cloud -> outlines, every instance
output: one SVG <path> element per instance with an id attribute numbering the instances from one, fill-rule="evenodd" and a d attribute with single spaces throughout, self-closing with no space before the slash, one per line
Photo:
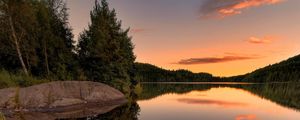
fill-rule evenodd
<path id="1" fill-rule="evenodd" d="M 177 99 L 178 102 L 189 104 L 199 104 L 212 105 L 216 105 L 224 107 L 228 107 L 239 106 L 245 106 L 248 104 L 236 102 L 229 102 L 225 101 L 213 100 L 197 99 L 185 98 L 180 98 L 182 99 Z"/>
<path id="2" fill-rule="evenodd" d="M 223 57 L 210 57 L 196 58 L 192 58 L 180 60 L 180 61 L 176 63 L 179 64 L 184 65 L 201 64 L 205 64 L 216 63 L 220 63 L 234 61 L 245 60 L 256 59 L 260 58 L 259 56 L 255 55 L 237 55 L 231 54 L 233 55 L 227 55 Z"/>
<path id="3" fill-rule="evenodd" d="M 257 120 L 257 119 L 256 115 L 250 114 L 246 115 L 239 115 L 235 117 L 235 120 Z"/>
<path id="4" fill-rule="evenodd" d="M 146 31 L 146 29 L 137 28 L 135 29 L 130 29 L 130 32 L 133 33 L 141 33 Z"/>
<path id="5" fill-rule="evenodd" d="M 283 1 L 284 0 L 206 0 L 201 6 L 200 13 L 201 11 L 201 17 L 221 17 L 221 18 L 234 15 L 240 14 L 244 11 L 243 10 L 248 8 L 261 6 L 264 5 L 270 5 L 279 3 Z"/>
<path id="6" fill-rule="evenodd" d="M 270 36 L 266 36 L 262 38 L 254 37 L 250 37 L 248 40 L 249 43 L 258 44 L 271 43 L 274 39 L 275 38 Z"/>

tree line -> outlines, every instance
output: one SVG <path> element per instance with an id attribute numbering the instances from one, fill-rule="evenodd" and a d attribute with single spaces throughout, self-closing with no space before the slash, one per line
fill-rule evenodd
<path id="1" fill-rule="evenodd" d="M 166 70 L 162 68 L 157 67 L 153 65 L 145 63 L 135 63 L 136 77 L 140 82 L 212 82 L 217 81 L 220 79 L 208 73 L 194 73 L 190 71 L 182 69 L 178 70 Z"/>
<path id="2" fill-rule="evenodd" d="M 0 39 L 0 49 L 1 67 L 14 72 L 21 70 L 26 75 L 31 75 L 47 77 L 55 75 L 59 79 L 67 79 L 64 73 L 69 70 L 68 66 L 70 66 L 73 56 L 72 50 L 74 49 L 73 42 L 73 35 L 67 21 L 68 19 L 67 9 L 62 0 L 44 0 L 39 1 L 35 0 L 1 0 L 0 5 L 0 14 L 1 12 L 0 21 L 1 26 Z"/>
<path id="3" fill-rule="evenodd" d="M 289 83 L 278 84 L 274 83 L 258 84 L 248 85 L 234 84 L 230 85 L 220 84 L 154 84 L 150 83 L 148 84 L 144 84 L 142 85 L 143 89 L 143 93 L 139 96 L 139 100 L 148 100 L 167 94 L 174 94 L 172 93 L 179 94 L 184 94 L 188 93 L 192 91 L 205 91 L 214 88 L 227 87 L 239 89 L 246 90 L 260 97 L 271 101 L 283 106 L 294 109 L 299 111 L 300 109 L 300 93 L 299 89 L 300 85 L 299 84 Z"/>
<path id="4" fill-rule="evenodd" d="M 91 22 L 86 30 L 81 33 L 79 37 L 78 45 L 75 45 L 74 35 L 72 33 L 72 29 L 69 24 L 68 13 L 68 9 L 64 0 L 0 0 L 0 69 L 7 71 L 13 74 L 21 73 L 27 76 L 32 76 L 43 79 L 58 80 L 88 80 L 106 83 L 124 91 L 129 90 L 131 85 L 136 82 L 132 79 L 134 77 L 133 66 L 135 60 L 135 56 L 133 52 L 134 47 L 128 34 L 129 29 L 122 30 L 121 21 L 117 19 L 115 9 L 110 9 L 106 0 L 95 0 L 95 4 L 93 9 L 90 13 Z"/>
<path id="5" fill-rule="evenodd" d="M 293 57 L 278 63 L 271 65 L 267 66 L 263 68 L 258 69 L 250 73 L 243 75 L 242 75 L 237 78 L 238 77 L 232 77 L 235 79 L 239 81 L 248 82 L 299 82 L 300 80 L 300 55 Z"/>
<path id="6" fill-rule="evenodd" d="M 194 73 L 190 71 L 186 70 L 166 70 L 155 66 L 150 64 L 142 63 L 136 63 L 135 65 L 136 69 L 136 73 L 137 79 L 141 81 L 142 82 L 248 82 L 259 83 L 282 82 L 299 82 L 300 80 L 300 55 L 293 57 L 281 62 L 264 67 L 243 75 L 239 75 L 230 77 L 222 77 L 214 76 L 208 73 Z"/>

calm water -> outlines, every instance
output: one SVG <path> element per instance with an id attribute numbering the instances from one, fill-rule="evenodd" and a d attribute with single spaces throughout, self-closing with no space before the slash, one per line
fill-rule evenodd
<path id="1" fill-rule="evenodd" d="M 181 84 L 155 84 L 143 84 L 143 92 L 140 96 L 138 102 L 123 106 L 103 115 L 100 115 L 94 119 L 107 119 L 130 120 L 206 120 L 300 120 L 300 85 L 297 83 L 287 84 L 289 83 L 259 84 Z"/>
<path id="2" fill-rule="evenodd" d="M 131 97 L 138 100 L 129 100 L 130 102 L 107 113 L 99 115 L 87 117 L 88 118 L 77 118 L 75 119 L 90 120 L 300 120 L 300 83 L 284 83 L 262 84 L 248 84 L 226 83 L 168 83 L 148 83 L 146 84 L 142 84 L 143 91 L 138 97 L 133 95 Z"/>

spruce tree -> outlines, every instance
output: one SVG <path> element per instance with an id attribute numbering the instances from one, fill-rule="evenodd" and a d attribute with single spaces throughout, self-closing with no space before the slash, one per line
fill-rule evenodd
<path id="1" fill-rule="evenodd" d="M 110 9 L 106 0 L 101 0 L 100 3 L 96 0 L 95 5 L 93 9 L 90 14 L 91 22 L 87 30 L 83 31 L 79 39 L 78 52 L 81 65 L 85 75 L 89 80 L 97 81 L 105 83 L 113 86 L 120 89 L 124 92 L 128 91 L 131 84 L 133 64 L 135 60 L 135 57 L 133 53 L 133 47 L 131 39 L 128 35 L 129 29 L 123 30 L 121 27 L 121 21 L 117 19 L 115 9 Z"/>

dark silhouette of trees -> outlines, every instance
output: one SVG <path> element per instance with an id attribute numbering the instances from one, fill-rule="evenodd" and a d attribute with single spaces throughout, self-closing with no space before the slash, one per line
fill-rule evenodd
<path id="1" fill-rule="evenodd" d="M 1 26 L 0 49 L 1 67 L 12 72 L 18 72 L 19 69 L 22 69 L 24 74 L 56 79 L 64 80 L 68 78 L 74 56 L 73 49 L 74 49 L 73 42 L 73 35 L 67 21 L 68 15 L 66 11 L 67 9 L 64 2 L 61 0 L 42 0 L 38 1 L 34 0 L 1 0 L 0 5 L 0 14 L 1 12 L 0 21 Z"/>
<path id="2" fill-rule="evenodd" d="M 206 73 L 193 73 L 187 70 L 166 70 L 155 66 L 150 64 L 141 63 L 137 63 L 135 64 L 136 72 L 135 70 L 136 76 L 136 78 L 142 82 L 204 82 L 217 81 L 218 79 L 210 74 Z"/>
<path id="3" fill-rule="evenodd" d="M 131 83 L 133 64 L 135 60 L 135 57 L 133 53 L 133 46 L 131 42 L 131 38 L 127 34 L 130 29 L 123 30 L 121 27 L 121 21 L 117 20 L 115 9 L 110 10 L 106 0 L 101 0 L 100 3 L 96 0 L 94 8 L 90 13 L 91 19 L 91 23 L 87 30 L 83 31 L 79 38 L 78 53 L 80 63 L 84 76 L 89 80 L 91 80 L 105 83 L 121 89 L 127 91 L 128 87 Z"/>
<path id="4" fill-rule="evenodd" d="M 26 76 L 33 76 L 41 79 L 60 80 L 88 80 L 106 83 L 119 89 L 125 92 L 132 91 L 137 83 L 134 78 L 134 65 L 135 57 L 133 51 L 134 47 L 128 34 L 129 29 L 123 30 L 121 27 L 121 21 L 117 19 L 115 9 L 110 9 L 106 0 L 95 0 L 95 6 L 91 13 L 91 23 L 86 31 L 85 29 L 80 36 L 78 45 L 75 49 L 72 31 L 68 22 L 68 14 L 66 5 L 63 0 L 0 0 L 0 59 L 0 68 L 13 74 L 19 74 L 21 69 Z"/>
<path id="5" fill-rule="evenodd" d="M 28 36 L 33 18 L 34 15 L 32 7 L 30 6 L 30 2 L 22 0 L 1 0 L 0 2 L 1 26 L 1 34 L 4 35 L 0 38 L 5 38 L 5 42 L 10 45 L 13 49 L 9 49 L 15 51 L 15 56 L 18 60 L 22 68 L 24 73 L 28 76 L 28 69 L 25 63 L 24 56 L 22 50 L 22 49 L 28 41 L 26 38 Z"/>
<path id="6" fill-rule="evenodd" d="M 266 67 L 258 69 L 250 73 L 243 75 L 233 77 L 225 78 L 224 79 L 235 81 L 248 82 L 299 82 L 300 80 L 300 55 L 299 55 L 289 59 L 276 64 L 270 65 Z"/>
<path id="7" fill-rule="evenodd" d="M 138 81 L 145 82 L 275 82 L 300 81 L 300 55 L 279 63 L 262 68 L 250 73 L 243 75 L 225 78 L 215 77 L 207 73 L 193 73 L 187 70 L 165 70 L 149 64 L 135 63 L 135 56 L 133 52 L 134 47 L 128 34 L 129 29 L 122 29 L 121 21 L 117 19 L 116 12 L 114 9 L 110 9 L 107 0 L 95 0 L 95 5 L 90 14 L 91 22 L 87 29 L 80 34 L 78 46 L 75 46 L 71 27 L 68 22 L 68 14 L 66 5 L 63 0 L 0 0 L 0 70 L 6 71 L 1 73 L 5 74 L 9 73 L 9 76 L 21 73 L 28 77 L 33 76 L 39 79 L 58 80 L 88 80 L 106 83 L 119 89 L 125 92 L 129 92 L 133 90 Z"/>
<path id="8" fill-rule="evenodd" d="M 189 71 L 185 70 L 167 70 L 160 68 L 157 67 L 153 65 L 141 63 L 137 63 L 135 64 L 137 77 L 141 82 L 251 82 L 255 83 L 274 82 L 299 82 L 300 80 L 300 55 L 298 55 L 287 60 L 262 68 L 256 70 L 250 73 L 244 74 L 246 75 L 241 75 L 229 77 L 217 77 L 210 75 L 212 74 L 204 73 L 193 73 Z"/>

